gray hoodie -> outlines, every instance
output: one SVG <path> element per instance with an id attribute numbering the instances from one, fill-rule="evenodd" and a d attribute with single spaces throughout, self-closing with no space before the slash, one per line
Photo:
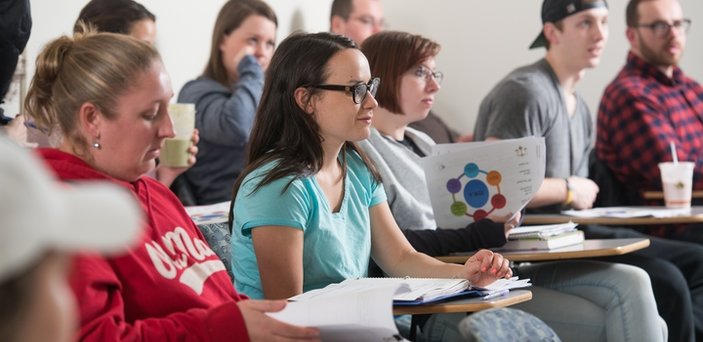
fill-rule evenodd
<path id="1" fill-rule="evenodd" d="M 184 173 L 184 177 L 192 191 L 196 202 L 201 205 L 231 200 L 233 184 L 244 167 L 246 150 L 256 111 L 262 94 L 264 81 L 264 72 L 254 57 L 250 55 L 244 57 L 238 66 L 239 79 L 228 88 L 216 81 L 205 77 L 200 77 L 185 84 L 178 96 L 178 102 L 195 104 L 197 110 L 195 125 L 200 133 L 199 151 L 196 164 Z"/>

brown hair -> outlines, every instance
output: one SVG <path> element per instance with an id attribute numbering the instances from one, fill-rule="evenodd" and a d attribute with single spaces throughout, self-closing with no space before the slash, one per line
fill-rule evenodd
<path id="1" fill-rule="evenodd" d="M 627 5 L 626 10 L 626 23 L 628 27 L 636 27 L 639 23 L 638 24 L 639 19 L 639 15 L 638 8 L 640 4 L 646 1 L 652 1 L 650 0 L 630 0 Z"/>
<path id="2" fill-rule="evenodd" d="M 352 0 L 334 0 L 331 7 L 330 22 L 334 16 L 338 16 L 342 18 L 346 21 L 348 20 L 351 14 L 353 5 Z"/>
<path id="3" fill-rule="evenodd" d="M 310 93 L 308 99 L 317 94 L 317 89 L 311 86 L 324 83 L 330 73 L 328 62 L 337 53 L 346 49 L 358 49 L 355 43 L 346 37 L 325 32 L 310 34 L 293 34 L 284 40 L 274 54 L 267 72 L 261 101 L 257 111 L 248 148 L 248 163 L 237 179 L 233 188 L 233 198 L 230 209 L 229 227 L 231 232 L 233 218 L 232 211 L 241 183 L 249 173 L 270 162 L 278 162 L 278 166 L 265 175 L 254 190 L 278 179 L 293 175 L 294 179 L 316 174 L 322 167 L 323 157 L 322 140 L 317 122 L 296 103 L 294 92 L 301 87 L 306 87 Z M 354 142 L 346 142 L 342 149 L 343 169 L 346 173 L 346 151 L 356 152 L 379 183 L 381 178 L 373 163 Z"/>
<path id="4" fill-rule="evenodd" d="M 148 10 L 142 5 L 132 0 L 91 0 L 88 4 L 84 6 L 79 15 L 74 27 L 74 32 L 81 30 L 81 21 L 95 26 L 98 31 L 126 34 L 130 34 L 134 23 L 147 19 L 156 22 L 156 16 Z"/>
<path id="5" fill-rule="evenodd" d="M 126 35 L 109 33 L 96 33 L 82 24 L 82 29 L 72 37 L 63 36 L 47 44 L 36 59 L 36 73 L 33 78 L 24 104 L 28 114 L 40 128 L 49 132 L 58 127 L 64 138 L 72 140 L 76 155 L 85 156 L 87 143 L 78 130 L 77 123 L 77 114 L 81 106 L 87 102 L 94 104 L 108 118 L 114 117 L 113 109 L 116 105 L 116 99 L 129 88 L 138 73 L 148 70 L 156 60 L 160 60 L 158 52 L 148 44 Z"/>
<path id="6" fill-rule="evenodd" d="M 269 5 L 262 1 L 258 0 L 229 0 L 221 9 L 218 15 L 213 29 L 210 54 L 208 62 L 202 75 L 229 87 L 228 74 L 225 68 L 222 58 L 222 54 L 220 50 L 220 45 L 223 39 L 233 31 L 240 27 L 243 22 L 250 16 L 255 15 L 263 16 L 271 21 L 277 26 L 278 24 L 276 15 Z"/>
<path id="7" fill-rule="evenodd" d="M 437 43 L 424 37 L 404 32 L 392 31 L 382 31 L 371 36 L 363 42 L 361 49 L 368 59 L 372 75 L 382 79 L 375 97 L 381 107 L 394 113 L 402 113 L 399 101 L 399 97 L 402 75 L 429 58 L 436 56 L 442 47 Z"/>

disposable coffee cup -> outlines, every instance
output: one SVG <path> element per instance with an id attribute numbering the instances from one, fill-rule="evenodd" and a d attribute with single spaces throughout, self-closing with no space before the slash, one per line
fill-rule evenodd
<path id="1" fill-rule="evenodd" d="M 191 145 L 191 138 L 194 130 L 195 112 L 195 105 L 187 103 L 175 103 L 168 106 L 169 114 L 174 124 L 175 138 L 166 139 L 160 155 L 160 164 L 169 167 L 184 167 L 188 166 L 188 159 L 190 155 L 187 151 Z"/>
<path id="2" fill-rule="evenodd" d="M 660 169 L 663 190 L 664 194 L 665 204 L 666 208 L 690 208 L 692 195 L 692 184 L 693 172 L 695 164 L 692 162 L 664 162 L 658 164 Z"/>

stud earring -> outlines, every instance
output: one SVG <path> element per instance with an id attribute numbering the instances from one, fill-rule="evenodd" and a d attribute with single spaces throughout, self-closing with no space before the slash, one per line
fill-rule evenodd
<path id="1" fill-rule="evenodd" d="M 95 140 L 93 144 L 92 143 L 92 147 L 99 150 L 101 149 L 101 145 L 98 140 Z"/>

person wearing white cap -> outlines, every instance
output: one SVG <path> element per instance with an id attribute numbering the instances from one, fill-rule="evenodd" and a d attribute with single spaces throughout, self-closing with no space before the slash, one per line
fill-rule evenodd
<path id="1" fill-rule="evenodd" d="M 546 144 L 545 180 L 529 204 L 528 210 L 540 212 L 559 212 L 562 208 L 583 209 L 592 207 L 599 191 L 598 185 L 589 178 L 589 156 L 593 148 L 594 134 L 593 118 L 587 105 L 575 88 L 588 70 L 597 67 L 609 36 L 608 23 L 609 9 L 605 0 L 544 0 L 542 8 L 542 30 L 530 48 L 546 47 L 545 57 L 536 62 L 512 71 L 489 92 L 480 105 L 474 132 L 477 140 L 508 139 L 529 136 L 543 136 Z M 603 258 L 597 260 L 633 265 L 644 269 L 649 274 L 659 313 L 668 325 L 669 341 L 694 341 L 693 306 L 703 294 L 703 247 L 692 243 L 667 240 L 638 232 L 632 229 L 584 225 L 580 225 L 587 239 L 626 238 L 650 238 L 650 247 L 626 255 Z M 538 286 L 543 281 L 534 276 L 531 281 Z M 545 280 L 551 279 L 552 275 L 546 275 Z"/>
<path id="2" fill-rule="evenodd" d="M 58 184 L 37 158 L 4 138 L 0 138 L 0 169 L 3 175 L 0 179 L 0 266 L 0 341 L 71 341 L 77 325 L 76 303 L 68 283 L 71 256 L 75 253 L 94 252 L 117 254 L 123 252 L 133 244 L 141 231 L 141 215 L 138 205 L 127 191 L 109 183 L 76 184 L 68 186 Z"/>
<path id="3" fill-rule="evenodd" d="M 77 335 L 82 341 L 134 341 L 138 340 L 221 341 L 318 340 L 318 329 L 291 326 L 271 318 L 265 314 L 285 307 L 285 301 L 253 301 L 237 293 L 222 262 L 211 249 L 174 194 L 158 181 L 144 175 L 155 167 L 155 161 L 166 138 L 174 136 L 173 125 L 167 110 L 173 91 L 159 54 L 152 46 L 126 35 L 88 32 L 86 28 L 72 38 L 64 36 L 48 43 L 37 58 L 37 68 L 27 98 L 27 112 L 42 129 L 59 128 L 64 139 L 59 149 L 40 149 L 38 153 L 59 178 L 72 184 L 79 181 L 112 182 L 128 190 L 138 200 L 145 215 L 139 243 L 126 254 L 114 257 L 83 255 L 78 257 L 70 277 L 72 290 L 80 300 L 80 329 Z M 85 204 L 86 215 L 93 206 Z"/>

